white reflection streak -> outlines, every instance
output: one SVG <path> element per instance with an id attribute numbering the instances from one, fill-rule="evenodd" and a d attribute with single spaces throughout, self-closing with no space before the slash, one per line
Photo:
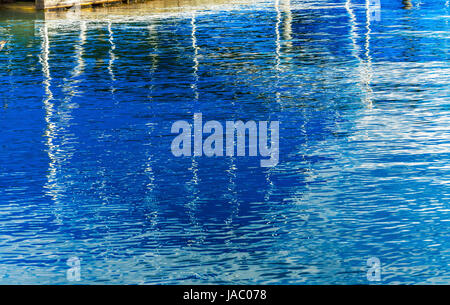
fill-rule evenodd
<path id="1" fill-rule="evenodd" d="M 191 31 L 192 45 L 192 47 L 194 51 L 193 62 L 194 63 L 193 68 L 194 72 L 193 73 L 194 78 L 194 82 L 191 87 L 193 89 L 195 97 L 195 101 L 198 101 L 198 92 L 197 88 L 198 78 L 198 66 L 199 68 L 198 55 L 199 47 L 197 46 L 196 31 L 196 26 L 195 22 L 196 20 L 195 16 L 195 12 L 192 13 L 191 24 L 192 33 Z"/>
<path id="2" fill-rule="evenodd" d="M 351 6 L 351 1 L 347 0 L 345 6 L 346 9 L 350 19 L 350 40 L 351 38 L 353 48 L 352 51 L 353 56 L 361 63 L 362 59 L 360 58 L 359 53 L 360 49 L 357 43 L 358 36 L 357 31 L 356 21 L 356 17 Z"/>
<path id="3" fill-rule="evenodd" d="M 351 1 L 347 0 L 345 6 L 350 19 L 350 38 L 352 42 L 352 53 L 354 57 L 358 60 L 359 64 L 359 71 L 361 80 L 363 84 L 362 88 L 360 88 L 366 92 L 365 102 L 370 109 L 372 106 L 372 97 L 373 93 L 370 85 L 373 73 L 372 68 L 370 53 L 370 10 L 369 1 L 371 0 L 366 0 L 366 27 L 367 31 L 365 37 L 365 55 L 367 59 L 365 62 L 360 56 L 361 49 L 358 45 L 357 40 L 359 37 L 357 33 L 358 27 L 357 29 L 356 17 L 352 8 L 351 7 Z"/>
<path id="4" fill-rule="evenodd" d="M 80 33 L 79 38 L 80 42 L 76 45 L 75 49 L 76 53 L 76 59 L 77 65 L 74 70 L 72 77 L 76 77 L 82 74 L 82 73 L 84 69 L 84 61 L 83 57 L 84 51 L 84 45 L 86 41 L 86 21 L 80 21 Z"/>
<path id="5" fill-rule="evenodd" d="M 51 78 L 49 62 L 50 47 L 49 36 L 49 29 L 47 23 L 44 22 L 40 30 L 41 40 L 41 52 L 40 61 L 42 68 L 45 96 L 43 102 L 46 113 L 45 118 L 47 126 L 45 133 L 48 150 L 48 154 L 50 161 L 46 187 L 49 195 L 55 203 L 59 201 L 59 197 L 64 185 L 58 183 L 58 171 L 63 168 L 63 163 L 69 159 L 73 154 L 72 148 L 68 147 L 64 148 L 65 144 L 71 141 L 70 136 L 74 136 L 67 133 L 66 127 L 68 126 L 71 119 L 70 111 L 75 106 L 69 103 L 76 92 L 73 86 L 74 78 L 82 74 L 84 67 L 83 52 L 83 48 L 86 38 L 86 26 L 85 22 L 81 22 L 80 31 L 80 42 L 75 49 L 76 54 L 75 59 L 77 64 L 71 73 L 71 80 L 63 85 L 65 93 L 64 102 L 59 109 L 55 109 L 54 97 L 51 88 Z M 58 215 L 57 220 L 60 221 Z"/>
<path id="6" fill-rule="evenodd" d="M 145 170 L 146 175 L 148 178 L 148 182 L 146 186 L 148 193 L 145 198 L 146 203 L 151 209 L 151 211 L 147 218 L 152 229 L 152 238 L 157 244 L 160 237 L 160 233 L 157 227 L 159 220 L 160 209 L 158 207 L 158 201 L 155 197 L 156 180 L 153 165 L 155 161 L 153 160 L 154 156 L 152 153 L 154 147 L 151 142 L 147 144 L 149 148 L 147 158 Z M 158 47 L 157 40 L 153 43 L 153 36 L 156 36 L 155 26 L 151 23 L 148 27 L 149 37 L 149 42 L 152 49 L 151 58 L 151 68 L 149 72 L 151 81 L 151 85 L 149 87 L 149 93 L 148 97 L 150 101 L 152 98 L 154 83 L 154 75 L 158 67 L 157 51 Z M 148 139 L 152 140 L 152 135 L 156 126 L 155 123 L 149 122 L 145 124 L 148 129 Z M 159 249 L 156 247 L 155 252 L 159 254 Z"/>
<path id="7" fill-rule="evenodd" d="M 65 83 L 63 87 L 67 89 L 68 93 L 65 98 L 66 105 L 64 106 L 67 110 L 61 118 L 67 123 L 71 118 L 69 112 L 71 108 L 77 106 L 69 104 L 74 96 L 78 93 L 74 85 L 80 81 L 75 79 L 84 72 L 85 63 L 83 58 L 84 52 L 84 46 L 86 42 L 86 21 L 80 21 L 80 26 L 79 43 L 75 47 L 75 62 L 77 63 L 73 69 L 70 75 L 71 75 L 70 81 Z"/>
<path id="8" fill-rule="evenodd" d="M 276 90 L 275 95 L 276 101 L 282 108 L 281 99 L 281 95 L 279 91 L 278 90 L 280 80 L 280 76 L 279 74 L 281 71 L 280 64 L 281 66 L 281 38 L 280 31 L 281 17 L 281 13 L 279 5 L 279 0 L 275 0 L 276 19 L 277 19 L 275 26 L 275 32 L 276 36 L 275 43 L 275 54 L 276 60 L 275 64 L 276 78 Z"/>
<path id="9" fill-rule="evenodd" d="M 111 80 L 111 93 L 114 93 L 116 89 L 114 88 L 115 76 L 113 69 L 113 66 L 116 58 L 114 52 L 116 48 L 114 40 L 114 34 L 112 30 L 112 25 L 111 21 L 108 21 L 108 39 L 110 46 L 109 55 L 108 70 Z"/>
<path id="10" fill-rule="evenodd" d="M 47 179 L 48 179 L 49 195 L 52 197 L 53 201 L 57 201 L 57 195 L 54 189 L 49 186 L 54 184 L 57 168 L 56 169 L 57 160 L 55 153 L 57 148 L 53 143 L 55 138 L 56 128 L 56 124 L 51 119 L 54 114 L 54 106 L 52 102 L 53 96 L 51 89 L 51 77 L 49 63 L 49 56 L 50 50 L 48 30 L 48 25 L 44 22 L 40 29 L 41 43 L 41 54 L 39 58 L 42 69 L 44 90 L 45 90 L 45 96 L 43 102 L 46 114 L 45 113 L 46 128 L 45 133 L 48 150 L 48 155 L 50 160 L 49 165 L 49 173 Z"/>
<path id="11" fill-rule="evenodd" d="M 283 3 L 283 10 L 286 16 L 285 19 L 283 36 L 286 42 L 286 46 L 289 51 L 291 50 L 292 46 L 292 19 L 291 4 L 291 0 L 284 0 Z"/>
<path id="12" fill-rule="evenodd" d="M 53 98 L 53 94 L 50 88 L 50 84 L 51 78 L 48 60 L 49 60 L 49 45 L 48 28 L 45 22 L 41 28 L 41 39 L 42 41 L 41 46 L 41 50 L 40 63 L 42 67 L 43 77 L 44 75 L 44 81 L 43 81 L 45 89 L 45 94 L 44 105 L 49 106 L 45 109 L 53 109 L 53 105 L 48 102 Z"/>
<path id="13" fill-rule="evenodd" d="M 156 72 L 158 65 L 158 47 L 157 38 L 155 38 L 155 42 L 151 45 L 154 51 L 150 54 L 152 59 L 150 75 L 151 78 L 150 93 L 152 93 L 154 88 L 154 73 Z M 148 27 L 150 38 L 152 35 L 156 37 L 157 31 L 156 33 L 155 25 L 151 23 Z M 150 94 L 149 99 L 152 99 L 152 96 Z M 153 39 L 150 40 L 153 41 Z"/>
<path id="14" fill-rule="evenodd" d="M 275 67 L 276 71 L 280 71 L 281 57 L 281 50 L 280 35 L 281 13 L 279 6 L 279 0 L 275 0 L 276 18 L 277 20 L 275 26 L 276 38 L 275 42 L 276 46 L 276 65 Z"/>
<path id="15" fill-rule="evenodd" d="M 5 48 L 5 50 L 4 50 L 7 54 L 8 62 L 7 67 L 8 65 L 9 76 L 8 80 L 11 92 L 13 90 L 14 84 L 12 80 L 14 76 L 13 74 L 14 72 L 12 58 L 13 58 L 12 53 L 12 48 Z M 8 37 L 7 40 L 7 44 L 12 42 L 13 35 L 11 32 L 11 28 L 9 27 L 5 29 L 5 33 L 6 32 L 4 35 Z M 5 102 L 5 105 L 8 105 L 8 101 Z"/>
<path id="16" fill-rule="evenodd" d="M 199 193 L 198 186 L 199 182 L 198 171 L 198 163 L 193 155 L 191 161 L 191 168 L 189 169 L 192 173 L 192 177 L 188 189 L 192 199 L 190 201 L 187 205 L 189 218 L 193 228 L 198 230 L 200 226 L 197 219 L 195 215 L 195 211 L 197 210 L 197 203 L 199 199 Z M 191 86 L 194 94 L 194 114 L 199 97 L 198 89 L 197 84 L 199 79 L 198 74 L 199 63 L 198 60 L 198 53 L 199 49 L 197 45 L 196 29 L 196 20 L 195 11 L 193 11 L 191 19 L 191 33 L 192 47 L 194 52 L 193 55 L 193 82 Z M 200 242 L 203 240 L 201 235 L 199 234 Z"/>
<path id="17" fill-rule="evenodd" d="M 366 24 L 365 47 L 365 52 L 366 60 L 364 78 L 365 86 L 367 95 L 366 100 L 367 105 L 368 104 L 369 108 L 372 108 L 373 102 L 373 91 L 371 87 L 371 83 L 373 75 L 372 63 L 372 59 L 370 53 L 370 43 L 371 27 L 370 29 L 371 24 L 370 19 L 371 19 L 370 12 L 370 0 L 366 0 Z"/>
<path id="18" fill-rule="evenodd" d="M 151 68 L 149 74 L 150 74 L 151 84 L 149 87 L 149 95 L 148 97 L 150 100 L 154 97 L 152 96 L 154 85 L 154 75 L 157 69 L 158 65 L 158 60 L 157 55 L 158 45 L 156 42 L 152 43 L 153 39 L 152 36 L 156 36 L 156 32 L 155 27 L 152 23 L 148 27 L 149 36 L 152 49 L 151 58 Z M 154 189 L 155 178 L 153 170 L 153 160 L 152 162 L 153 157 L 151 153 L 152 147 L 150 144 L 150 152 L 147 161 L 146 172 L 148 176 L 149 180 L 147 187 L 151 193 Z M 149 139 L 151 139 L 151 135 L 154 129 L 153 123 L 147 123 L 146 125 L 149 129 Z"/>
<path id="19" fill-rule="evenodd" d="M 276 49 L 275 50 L 276 62 L 275 66 L 276 76 L 276 101 L 283 109 L 283 105 L 281 99 L 281 93 L 278 91 L 280 82 L 280 77 L 279 73 L 282 71 L 281 66 L 281 41 L 280 26 L 282 21 L 282 17 L 280 7 L 280 0 L 275 0 L 276 19 L 275 30 L 276 37 L 275 42 Z M 286 20 L 284 24 L 284 31 L 283 36 L 288 42 L 287 47 L 290 48 L 291 47 L 292 33 L 292 15 L 290 7 L 290 0 L 285 0 L 283 6 L 283 10 L 286 14 Z M 269 185 L 268 191 L 265 197 L 266 202 L 269 200 L 274 188 L 274 185 L 271 179 L 273 168 L 268 168 L 266 174 L 266 181 Z"/>
<path id="20" fill-rule="evenodd" d="M 446 17 L 445 21 L 448 26 L 448 18 L 449 20 L 448 15 L 448 9 L 450 5 L 450 1 L 448 0 L 445 2 L 446 11 L 447 19 Z M 448 40 L 449 39 L 444 40 L 447 42 Z"/>
<path id="21" fill-rule="evenodd" d="M 191 31 L 192 47 L 194 51 L 193 62 L 193 83 L 191 87 L 194 93 L 194 109 L 199 97 L 197 85 L 198 81 L 198 68 L 199 64 L 198 59 L 198 50 L 196 34 L 196 27 L 195 20 L 196 22 L 195 13 L 193 11 L 191 21 Z M 192 181 L 196 186 L 198 183 L 198 165 L 194 157 L 192 159 L 192 168 L 193 176 Z"/>
<path id="22" fill-rule="evenodd" d="M 236 176 L 237 168 L 235 164 L 235 157 L 231 156 L 230 159 L 230 163 L 227 172 L 229 175 L 229 182 L 227 187 L 229 199 L 230 207 L 234 207 L 233 208 L 230 215 L 225 222 L 228 225 L 232 223 L 234 217 L 238 215 L 239 211 L 239 202 L 237 198 L 236 185 Z"/>

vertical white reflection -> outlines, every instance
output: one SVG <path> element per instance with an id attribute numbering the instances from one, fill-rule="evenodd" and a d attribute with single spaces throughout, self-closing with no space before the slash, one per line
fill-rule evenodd
<path id="1" fill-rule="evenodd" d="M 365 47 L 365 55 L 366 61 L 364 67 L 364 83 L 366 90 L 366 104 L 371 108 L 373 104 L 373 91 L 371 87 L 371 83 L 373 76 L 372 62 L 372 58 L 370 54 L 370 47 L 371 25 L 371 15 L 370 0 L 366 0 L 366 24 Z"/>
<path id="2" fill-rule="evenodd" d="M 187 205 L 187 211 L 190 221 L 192 225 L 192 229 L 195 230 L 198 237 L 198 242 L 203 242 L 203 234 L 198 234 L 201 230 L 200 225 L 196 216 L 198 208 L 197 204 L 200 198 L 199 197 L 200 192 L 198 186 L 200 182 L 199 175 L 198 176 L 199 167 L 198 162 L 193 155 L 191 158 L 191 166 L 189 169 L 192 173 L 192 177 L 188 187 L 188 191 L 191 199 Z M 193 104 L 194 114 L 197 106 L 198 101 L 199 97 L 198 88 L 197 84 L 199 79 L 198 74 L 199 65 L 198 56 L 199 47 L 197 45 L 197 35 L 196 16 L 196 12 L 194 10 L 191 17 L 191 40 L 193 52 L 193 82 L 191 85 L 191 89 L 193 90 L 194 98 Z"/>
<path id="3" fill-rule="evenodd" d="M 110 45 L 109 52 L 108 72 L 110 76 L 111 82 L 111 86 L 110 90 L 113 94 L 116 90 L 114 86 L 115 78 L 115 76 L 113 68 L 115 60 L 116 59 L 114 51 L 115 51 L 116 47 L 114 39 L 114 33 L 112 30 L 112 25 L 111 21 L 108 21 L 108 28 L 107 26 L 108 32 L 108 40 Z"/>
<path id="4" fill-rule="evenodd" d="M 150 92 L 149 99 L 153 99 L 152 95 L 154 88 L 154 75 L 157 70 L 158 66 L 158 53 L 159 47 L 157 41 L 157 33 L 155 24 L 149 24 L 148 28 L 150 40 L 150 46 L 152 47 L 152 51 L 150 54 L 151 58 L 151 62 L 150 75 L 151 81 L 150 88 L 149 86 Z"/>
<path id="5" fill-rule="evenodd" d="M 198 91 L 197 87 L 198 79 L 198 66 L 199 68 L 198 55 L 199 48 L 197 45 L 196 30 L 197 32 L 196 23 L 196 19 L 195 10 L 192 14 L 191 21 L 191 33 L 192 47 L 194 52 L 193 57 L 193 79 L 194 77 L 193 83 L 190 87 L 194 90 L 195 101 L 198 101 Z"/>
<path id="6" fill-rule="evenodd" d="M 450 1 L 448 0 L 445 2 L 446 12 L 446 16 L 448 16 L 448 9 L 450 5 Z M 448 26 L 448 22 L 449 18 L 447 18 L 449 17 L 445 18 L 445 21 Z M 444 40 L 447 42 L 448 40 L 449 39 Z"/>
<path id="7" fill-rule="evenodd" d="M 72 102 L 73 97 L 80 93 L 78 89 L 77 85 L 80 81 L 78 77 L 83 74 L 85 66 L 84 55 L 84 46 L 86 42 L 86 21 L 80 21 L 79 42 L 75 47 L 75 60 L 76 64 L 70 74 L 70 78 L 64 82 L 65 95 L 64 100 L 66 104 L 64 106 L 64 116 L 66 124 L 71 119 L 70 110 L 78 106 Z"/>
<path id="8" fill-rule="evenodd" d="M 154 170 L 154 163 L 155 163 L 153 151 L 154 147 L 153 143 L 148 143 L 148 147 L 145 171 L 146 175 L 148 178 L 148 182 L 146 186 L 148 193 L 146 197 L 146 204 L 151 210 L 150 215 L 147 216 L 151 227 L 153 229 L 152 234 L 153 239 L 157 241 L 159 237 L 159 233 L 156 229 L 159 221 L 159 214 L 158 201 L 155 197 L 156 180 Z M 149 87 L 148 97 L 150 101 L 153 97 L 154 82 L 155 74 L 158 68 L 158 59 L 157 55 L 158 45 L 156 36 L 157 34 L 155 25 L 151 23 L 148 26 L 148 37 L 151 50 L 150 54 L 151 60 L 149 74 L 151 83 Z M 148 122 L 146 125 L 148 132 L 148 139 L 153 139 L 153 134 L 156 124 L 152 122 Z M 158 253 L 158 248 L 154 250 Z"/>
<path id="9" fill-rule="evenodd" d="M 158 58 L 157 53 L 158 49 L 158 45 L 156 37 L 157 34 L 156 29 L 154 24 L 149 24 L 148 27 L 149 38 L 149 42 L 151 49 L 150 55 L 151 59 L 150 72 L 149 70 L 150 82 L 148 97 L 151 101 L 153 97 L 154 83 L 155 73 L 158 68 Z M 155 178 L 153 168 L 153 162 L 152 146 L 150 146 L 149 154 L 147 158 L 146 172 L 150 181 L 147 185 L 147 189 L 151 192 L 154 190 L 154 186 Z M 147 123 L 146 125 L 149 129 L 149 139 L 152 139 L 151 135 L 152 135 L 154 128 L 154 123 Z"/>
<path id="10" fill-rule="evenodd" d="M 53 187 L 55 180 L 57 168 L 57 160 L 55 154 L 57 148 L 54 144 L 56 129 L 56 124 L 51 120 L 54 115 L 53 94 L 51 90 L 51 76 L 49 62 L 50 47 L 47 23 L 44 21 L 40 28 L 41 48 L 41 53 L 39 59 L 42 70 L 44 90 L 45 94 L 43 102 L 45 113 L 46 130 L 45 131 L 46 143 L 48 151 L 48 155 L 50 160 L 47 181 L 49 190 L 48 194 L 52 197 L 53 201 L 57 201 L 57 195 Z"/>
<path id="11" fill-rule="evenodd" d="M 71 72 L 68 80 L 64 79 L 63 90 L 63 103 L 57 105 L 51 89 L 51 77 L 49 61 L 50 49 L 49 23 L 44 21 L 40 29 L 41 47 L 40 61 L 42 69 L 44 90 L 45 94 L 43 102 L 46 114 L 45 115 L 46 127 L 45 134 L 49 160 L 49 167 L 46 186 L 47 193 L 55 203 L 60 203 L 61 197 L 65 188 L 65 182 L 60 180 L 65 176 L 62 171 L 68 168 L 65 165 L 71 158 L 74 153 L 74 135 L 70 133 L 70 122 L 72 119 L 71 111 L 76 105 L 72 103 L 72 98 L 78 93 L 74 84 L 79 81 L 73 79 L 82 74 L 84 69 L 83 48 L 86 38 L 86 24 L 81 21 L 80 28 L 80 42 L 75 48 L 75 58 L 76 64 Z"/>
<path id="12" fill-rule="evenodd" d="M 282 16 L 280 8 L 280 0 L 275 0 L 276 21 L 275 26 L 275 55 L 276 59 L 275 66 L 276 79 L 275 90 L 275 99 L 278 105 L 283 109 L 283 105 L 281 99 L 281 94 L 279 90 L 280 82 L 280 73 L 282 72 L 281 65 L 281 33 L 280 28 L 282 21 Z M 285 19 L 283 36 L 286 41 L 290 44 L 292 39 L 292 16 L 290 8 L 290 0 L 284 0 L 283 10 L 287 15 Z M 268 190 L 265 195 L 265 201 L 269 200 L 272 194 L 274 187 L 272 180 L 272 174 L 273 168 L 266 168 L 266 181 L 268 185 L 267 190 Z M 287 45 L 288 49 L 293 45 Z"/>
<path id="13" fill-rule="evenodd" d="M 345 7 L 349 16 L 350 22 L 350 37 L 352 45 L 352 53 L 354 57 L 358 60 L 358 65 L 359 75 L 361 80 L 360 84 L 361 90 L 365 92 L 364 103 L 370 108 L 372 107 L 373 93 L 371 86 L 371 81 L 373 73 L 372 69 L 372 65 L 370 53 L 370 35 L 371 31 L 370 26 L 370 0 L 366 0 L 366 30 L 364 48 L 364 53 L 366 60 L 360 57 L 361 49 L 358 44 L 359 35 L 357 33 L 358 29 L 356 20 L 356 16 L 352 8 L 351 1 L 347 0 L 346 1 Z"/>
<path id="14" fill-rule="evenodd" d="M 53 100 L 53 93 L 51 90 L 51 77 L 49 61 L 50 50 L 50 46 L 48 28 L 48 24 L 44 21 L 40 29 L 41 41 L 41 52 L 40 61 L 42 69 L 44 90 L 45 90 L 45 94 L 43 102 L 45 110 L 45 116 L 46 128 L 45 133 L 49 159 L 50 159 L 47 180 L 48 195 L 52 197 L 53 201 L 57 202 L 59 192 L 56 187 L 56 178 L 58 166 L 58 159 L 56 155 L 58 149 L 58 145 L 54 145 L 56 141 L 57 125 L 54 120 L 55 112 Z"/>
<path id="15" fill-rule="evenodd" d="M 447 18 L 445 18 L 445 22 L 448 27 L 448 22 L 449 20 L 448 15 L 449 17 L 449 13 L 448 9 L 450 5 L 450 1 L 448 0 L 446 0 L 445 5 L 445 9 Z M 445 50 L 447 50 L 448 38 L 444 38 L 445 46 Z"/>
<path id="16" fill-rule="evenodd" d="M 280 43 L 281 38 L 280 31 L 281 17 L 281 13 L 279 5 L 279 0 L 275 0 L 276 19 L 275 30 L 276 37 L 275 42 L 276 49 L 275 50 L 276 60 L 275 69 L 277 72 L 281 70 L 280 68 L 281 60 L 281 41 Z"/>
<path id="17" fill-rule="evenodd" d="M 3 48 L 2 52 L 5 52 L 7 55 L 7 59 L 8 63 L 7 66 L 7 70 L 9 71 L 8 75 L 9 75 L 8 81 L 11 92 L 13 91 L 14 83 L 13 81 L 14 77 L 14 71 L 15 69 L 13 67 L 14 65 L 12 61 L 13 57 L 12 47 L 7 44 L 12 44 L 13 34 L 11 33 L 11 29 L 10 27 L 6 27 L 2 29 L 4 29 L 6 33 L 1 33 L 7 37 L 6 41 L 7 41 Z M 4 104 L 5 102 L 4 107 L 8 107 L 8 99 L 5 99 Z"/>
<path id="18" fill-rule="evenodd" d="M 356 17 L 352 8 L 351 7 L 351 2 L 350 0 L 346 0 L 346 2 L 345 7 L 349 16 L 350 22 L 350 38 L 352 42 L 352 54 L 361 64 L 362 60 L 359 55 L 360 53 L 360 48 L 357 43 L 358 36 L 357 31 Z"/>
<path id="19" fill-rule="evenodd" d="M 80 22 L 80 26 L 79 43 L 75 46 L 76 58 L 76 62 L 77 64 L 72 74 L 72 77 L 77 77 L 81 75 L 83 73 L 85 64 L 84 61 L 83 54 L 84 56 L 84 46 L 86 42 L 86 34 L 87 28 L 86 21 L 82 20 Z"/>
<path id="20" fill-rule="evenodd" d="M 276 75 L 275 94 L 275 98 L 277 103 L 282 107 L 281 98 L 281 93 L 278 91 L 280 82 L 281 62 L 281 40 L 280 27 L 282 19 L 280 7 L 279 2 L 279 0 L 275 0 L 276 19 L 275 28 L 275 71 Z"/>
<path id="21" fill-rule="evenodd" d="M 236 185 L 237 173 L 237 167 L 235 163 L 235 157 L 230 155 L 229 160 L 229 165 L 226 171 L 229 177 L 228 179 L 227 192 L 228 199 L 231 210 L 232 209 L 230 214 L 225 222 L 226 226 L 232 224 L 233 220 L 239 213 L 240 204 L 237 197 L 237 189 Z"/>
<path id="22" fill-rule="evenodd" d="M 282 8 L 283 6 L 283 11 L 285 14 L 285 18 L 283 24 L 283 37 L 285 41 L 286 47 L 286 49 L 290 52 L 292 48 L 292 17 L 291 4 L 291 0 L 282 0 L 283 3 Z"/>
<path id="23" fill-rule="evenodd" d="M 49 110 L 47 114 L 53 112 L 53 105 L 49 104 L 49 101 L 53 98 L 53 94 L 50 88 L 51 75 L 50 74 L 49 60 L 50 48 L 48 33 L 48 27 L 45 21 L 40 29 L 41 41 L 41 54 L 39 58 L 42 69 L 43 76 L 44 78 L 43 82 L 45 91 L 45 97 L 44 102 L 45 108 Z"/>
<path id="24" fill-rule="evenodd" d="M 196 105 L 199 97 L 197 84 L 198 82 L 198 69 L 199 65 L 198 58 L 198 50 L 196 32 L 197 28 L 196 27 L 196 16 L 194 11 L 191 18 L 191 37 L 193 52 L 193 82 L 191 86 L 194 94 L 194 114 L 195 112 Z M 198 185 L 198 166 L 197 162 L 193 156 L 192 158 L 192 167 L 191 167 L 193 175 L 192 181 L 194 185 Z"/>

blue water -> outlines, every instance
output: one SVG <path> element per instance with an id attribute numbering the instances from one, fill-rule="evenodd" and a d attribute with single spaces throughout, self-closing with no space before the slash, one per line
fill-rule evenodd
<path id="1" fill-rule="evenodd" d="M 450 52 L 449 2 L 441 0 L 404 1 L 382 0 L 378 21 L 363 0 L 301 0 L 245 1 L 233 2 L 185 2 L 182 7 L 166 6 L 159 2 L 62 14 L 0 12 L 0 40 L 9 40 L 0 55 L 0 284 L 69 284 L 67 258 L 74 257 L 81 259 L 81 283 L 134 284 L 370 284 L 450 283 Z M 260 167 L 260 157 L 173 157 L 170 146 L 174 136 L 169 130 L 176 120 L 192 121 L 194 113 L 203 113 L 203 120 L 280 121 L 280 162 L 273 168 Z M 381 282 L 369 282 L 367 260 L 375 256 L 381 262 Z"/>

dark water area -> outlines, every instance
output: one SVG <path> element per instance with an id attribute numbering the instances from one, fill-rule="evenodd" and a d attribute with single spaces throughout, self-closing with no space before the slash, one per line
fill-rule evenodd
<path id="1" fill-rule="evenodd" d="M 381 1 L 381 10 L 375 12 L 366 1 L 276 0 L 272 1 L 187 2 L 180 8 L 155 1 L 135 6 L 53 14 L 0 12 L 0 39 L 8 42 L 0 53 L 0 284 L 67 283 L 67 259 L 74 256 L 81 260 L 81 283 L 133 284 L 368 284 L 366 260 L 372 257 L 380 259 L 382 284 L 450 283 L 450 119 L 449 2 L 436 0 L 408 1 Z M 176 157 L 171 153 L 171 125 L 180 119 L 192 122 L 194 113 L 202 113 L 203 120 L 280 121 L 279 162 L 276 167 L 260 167 L 260 156 Z"/>

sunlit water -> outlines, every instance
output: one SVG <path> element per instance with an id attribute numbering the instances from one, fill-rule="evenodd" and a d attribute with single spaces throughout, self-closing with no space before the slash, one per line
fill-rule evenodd
<path id="1" fill-rule="evenodd" d="M 365 1 L 280 0 L 257 2 L 181 2 L 182 7 L 159 1 L 125 7 L 49 14 L 2 11 L 0 15 L 0 40 L 9 40 L 0 55 L 0 283 L 67 283 L 68 257 L 81 258 L 81 283 L 212 284 L 368 284 L 366 259 L 376 256 L 381 262 L 381 283 L 450 283 L 450 119 L 449 2 L 440 0 L 404 1 L 383 1 L 378 21 Z M 193 113 L 203 113 L 203 120 L 280 120 L 280 163 L 274 168 L 261 168 L 258 157 L 174 157 L 170 151 L 172 122 L 192 119 Z"/>

